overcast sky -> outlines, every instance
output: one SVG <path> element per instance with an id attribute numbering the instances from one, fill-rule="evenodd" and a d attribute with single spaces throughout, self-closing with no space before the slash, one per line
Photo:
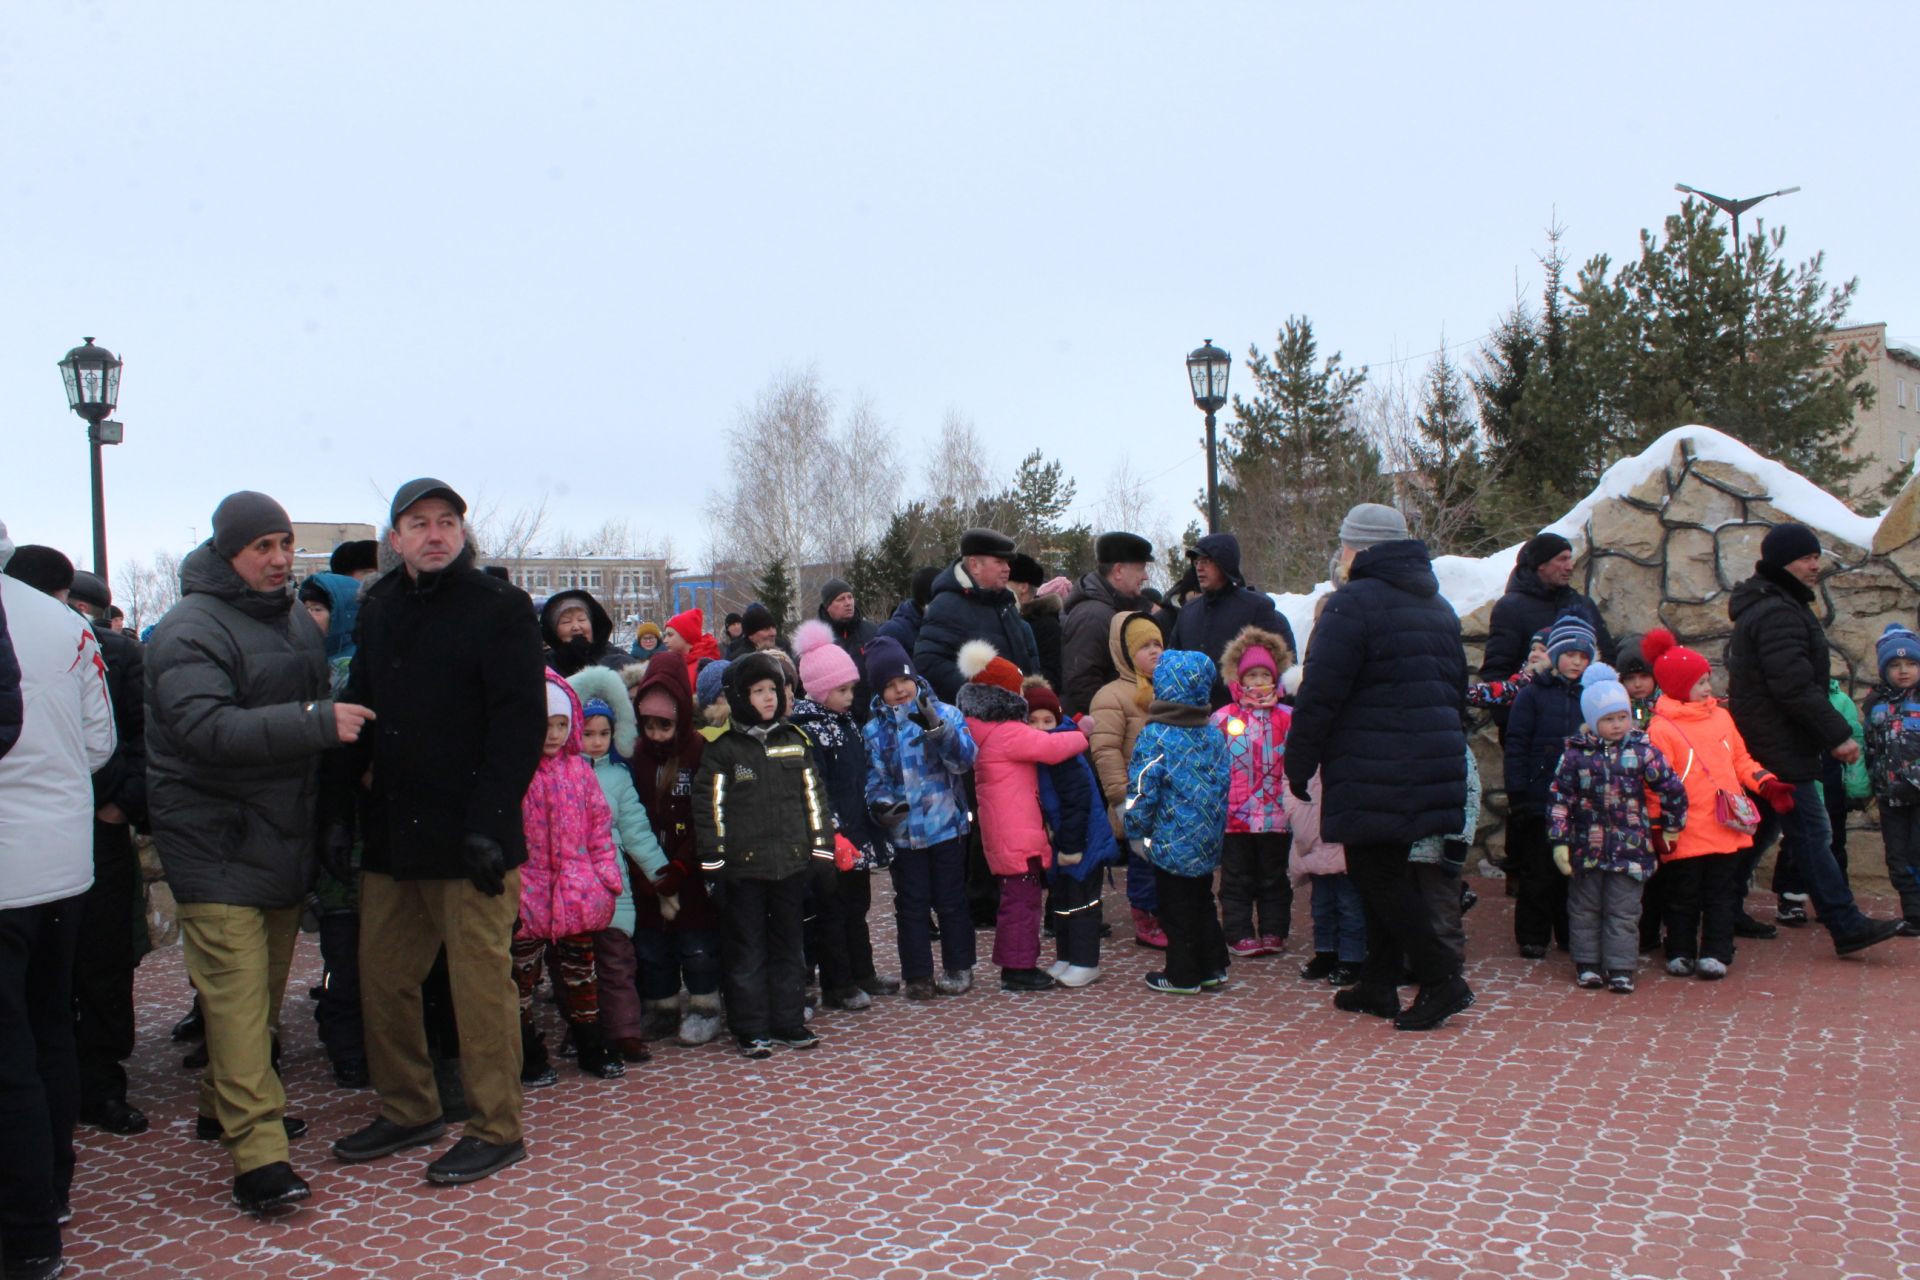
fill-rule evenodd
<path id="1" fill-rule="evenodd" d="M 726 476 L 716 437 L 769 377 L 811 364 L 841 397 L 868 396 L 893 428 L 917 486 L 925 445 L 950 407 L 971 416 L 1005 468 L 1035 443 L 1065 460 L 1090 511 L 1120 460 L 1151 478 L 1168 520 L 1183 522 L 1205 473 L 1181 359 L 1201 338 L 1266 348 L 1289 312 L 1310 315 L 1325 350 L 1377 368 L 1483 335 L 1516 292 L 1536 294 L 1543 230 L 1557 209 L 1572 257 L 1633 254 L 1637 233 L 1677 207 L 1676 180 L 1735 197 L 1801 184 L 1758 212 L 1786 223 L 1790 258 L 1825 250 L 1831 279 L 1861 278 L 1854 316 L 1920 342 L 1920 154 L 1910 144 L 1920 5 L 1595 6 L 1178 4 L 488 4 L 50 3 L 12 0 L 0 10 L 1 514 L 15 536 L 90 558 L 85 428 L 65 408 L 55 361 L 86 333 L 123 355 L 125 445 L 106 454 L 111 562 L 190 545 L 224 492 L 257 487 L 306 520 L 377 520 L 394 485 L 425 472 L 508 507 L 552 493 L 558 520 L 584 533 L 610 515 L 704 548 L 704 497 Z"/>

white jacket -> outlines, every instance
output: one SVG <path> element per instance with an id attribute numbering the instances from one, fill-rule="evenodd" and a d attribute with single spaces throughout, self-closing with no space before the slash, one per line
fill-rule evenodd
<path id="1" fill-rule="evenodd" d="M 0 598 L 4 603 L 9 635 L 21 669 L 23 720 L 20 740 L 0 761 L 0 909 L 30 906 L 76 896 L 91 886 L 94 801 L 90 776 L 111 757 L 116 741 L 103 660 L 90 626 L 66 605 L 16 580 L 0 575 Z"/>

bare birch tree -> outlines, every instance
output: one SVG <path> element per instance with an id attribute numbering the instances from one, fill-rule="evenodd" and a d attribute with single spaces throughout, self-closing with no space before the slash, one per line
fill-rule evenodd
<path id="1" fill-rule="evenodd" d="M 137 629 L 158 621 L 180 598 L 180 555 L 167 551 L 159 551 L 150 561 L 130 560 L 122 562 L 115 576 L 114 600 L 125 612 L 128 625 Z"/>

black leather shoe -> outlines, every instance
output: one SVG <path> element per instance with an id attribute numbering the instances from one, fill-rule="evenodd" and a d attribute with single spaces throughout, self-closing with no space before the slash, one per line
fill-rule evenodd
<path id="1" fill-rule="evenodd" d="M 1457 976 L 1430 987 L 1423 987 L 1412 1005 L 1395 1017 L 1394 1026 L 1403 1031 L 1423 1031 L 1438 1027 L 1449 1017 L 1466 1009 L 1474 1003 L 1474 993 L 1463 978 Z"/>
<path id="2" fill-rule="evenodd" d="M 427 1166 L 426 1179 L 433 1183 L 443 1185 L 459 1185 L 483 1179 L 525 1158 L 526 1152 L 523 1142 L 492 1144 L 475 1137 L 463 1137 L 445 1154 Z"/>
<path id="3" fill-rule="evenodd" d="M 1899 935 L 1902 923 L 1898 920 L 1868 920 L 1859 931 L 1843 936 L 1836 936 L 1834 940 L 1836 954 L 1843 956 L 1853 954 Z"/>
<path id="4" fill-rule="evenodd" d="M 64 1272 L 64 1259 L 58 1255 L 28 1258 L 6 1264 L 4 1270 L 4 1280 L 55 1280 Z"/>
<path id="5" fill-rule="evenodd" d="M 147 1131 L 150 1126 L 149 1120 L 141 1111 L 127 1103 L 124 1098 L 110 1098 L 82 1109 L 79 1118 L 85 1123 L 114 1134 L 129 1136 Z"/>
<path id="6" fill-rule="evenodd" d="M 195 1134 L 198 1139 L 205 1141 L 219 1141 L 223 1136 L 223 1131 L 218 1120 L 207 1116 L 197 1116 Z M 296 1117 L 283 1117 L 283 1124 L 288 1140 L 301 1138 L 307 1131 L 308 1125 L 304 1119 Z"/>
<path id="7" fill-rule="evenodd" d="M 1389 989 L 1377 989 L 1361 983 L 1339 990 L 1332 999 L 1334 1007 L 1342 1011 L 1363 1013 L 1383 1018 L 1395 1018 L 1401 1011 L 1397 993 Z"/>
<path id="8" fill-rule="evenodd" d="M 268 1214 L 290 1207 L 309 1198 L 311 1193 L 309 1185 L 295 1174 L 287 1162 L 277 1162 L 245 1172 L 234 1179 L 234 1198 L 237 1205 L 245 1211 L 258 1214 Z"/>
<path id="9" fill-rule="evenodd" d="M 208 1050 L 203 1041 L 184 1056 L 182 1060 L 182 1068 L 188 1070 L 202 1070 L 207 1067 L 209 1059 Z"/>
<path id="10" fill-rule="evenodd" d="M 204 1020 L 197 998 L 187 1014 L 171 1028 L 171 1039 L 177 1042 L 202 1038 L 204 1034 Z"/>
<path id="11" fill-rule="evenodd" d="M 335 1158 L 348 1162 L 360 1162 L 381 1158 L 410 1147 L 429 1145 L 445 1134 L 448 1128 L 443 1117 L 412 1126 L 403 1126 L 381 1116 L 360 1130 L 335 1142 L 331 1149 Z"/>
<path id="12" fill-rule="evenodd" d="M 333 1062 L 332 1073 L 336 1083 L 341 1088 L 357 1090 L 367 1088 L 371 1082 L 368 1064 L 365 1058 L 344 1058 Z"/>
<path id="13" fill-rule="evenodd" d="M 1735 918 L 1734 929 L 1735 937 L 1754 939 L 1776 939 L 1779 931 L 1774 925 L 1764 923 L 1743 912 Z"/>

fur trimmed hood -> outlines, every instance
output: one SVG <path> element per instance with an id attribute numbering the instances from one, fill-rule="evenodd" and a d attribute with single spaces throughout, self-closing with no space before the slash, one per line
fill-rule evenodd
<path id="1" fill-rule="evenodd" d="M 1276 666 L 1276 684 L 1294 664 L 1294 655 L 1285 640 L 1277 633 L 1249 625 L 1242 629 L 1228 644 L 1224 650 L 1219 665 L 1219 677 L 1230 686 L 1238 686 L 1240 662 L 1247 650 L 1256 646 L 1264 648 L 1273 655 Z"/>
<path id="2" fill-rule="evenodd" d="M 956 697 L 956 707 L 967 717 L 987 722 L 1025 720 L 1030 712 L 1025 698 L 995 685 L 969 682 L 961 687 Z"/>
<path id="3" fill-rule="evenodd" d="M 608 703 L 613 713 L 613 749 L 623 759 L 631 759 L 637 742 L 637 722 L 628 686 L 621 673 L 602 666 L 588 666 L 566 678 L 583 704 L 596 697 Z"/>

